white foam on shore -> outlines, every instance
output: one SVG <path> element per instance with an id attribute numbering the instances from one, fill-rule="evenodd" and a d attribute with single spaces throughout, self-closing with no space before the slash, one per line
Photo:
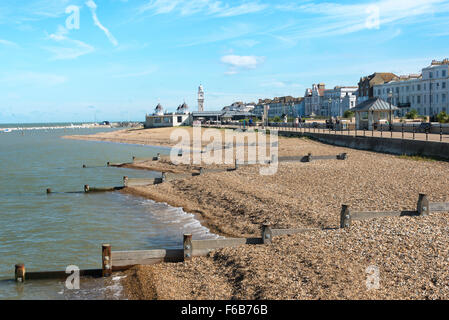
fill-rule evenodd
<path id="1" fill-rule="evenodd" d="M 169 224 L 170 226 L 169 230 L 173 230 L 173 233 L 190 233 L 197 239 L 218 239 L 223 237 L 210 232 L 210 229 L 202 225 L 195 215 L 190 213 L 185 212 L 182 208 L 169 206 L 167 203 L 162 203 L 147 199 L 142 201 L 142 205 L 148 206 L 151 213 L 151 219 L 157 224 Z"/>

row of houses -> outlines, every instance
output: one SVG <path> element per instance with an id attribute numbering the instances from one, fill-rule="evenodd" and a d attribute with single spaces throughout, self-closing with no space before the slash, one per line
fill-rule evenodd
<path id="1" fill-rule="evenodd" d="M 306 89 L 304 97 L 300 98 L 287 97 L 261 100 L 255 107 L 255 112 L 259 117 L 263 112 L 265 104 L 269 106 L 269 117 L 286 115 L 294 117 L 303 116 L 313 116 L 342 117 L 346 111 L 370 99 L 379 98 L 398 107 L 396 114 L 402 116 L 414 109 L 421 115 L 434 116 L 442 112 L 449 112 L 449 58 L 441 61 L 433 60 L 429 66 L 422 69 L 420 74 L 398 75 L 386 72 L 377 72 L 361 78 L 357 86 L 336 86 L 327 90 L 324 83 L 313 84 L 311 88 Z"/>

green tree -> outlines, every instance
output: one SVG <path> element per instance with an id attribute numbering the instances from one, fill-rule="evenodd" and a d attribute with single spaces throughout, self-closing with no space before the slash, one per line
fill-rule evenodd
<path id="1" fill-rule="evenodd" d="M 437 115 L 437 118 L 438 122 L 443 123 L 449 123 L 449 115 L 444 111 L 443 111 Z"/>
<path id="2" fill-rule="evenodd" d="M 281 122 L 281 118 L 279 116 L 275 116 L 272 120 L 272 122 Z"/>
<path id="3" fill-rule="evenodd" d="M 355 114 L 354 112 L 350 110 L 346 110 L 344 113 L 343 117 L 346 118 L 353 118 Z"/>
<path id="4" fill-rule="evenodd" d="M 406 118 L 409 119 L 416 119 L 418 117 L 418 113 L 417 110 L 413 109 L 411 111 L 406 114 Z"/>

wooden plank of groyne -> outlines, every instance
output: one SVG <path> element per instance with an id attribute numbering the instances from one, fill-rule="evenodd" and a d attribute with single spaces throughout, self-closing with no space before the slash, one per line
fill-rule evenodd
<path id="1" fill-rule="evenodd" d="M 351 219 L 354 220 L 363 220 L 381 217 L 389 217 L 400 216 L 401 212 L 400 211 L 382 212 L 359 212 L 351 211 Z"/>
<path id="2" fill-rule="evenodd" d="M 192 252 L 192 256 L 202 256 L 207 255 L 210 251 L 223 248 L 231 247 L 235 247 L 248 244 L 262 244 L 262 238 L 227 238 L 223 239 L 203 240 L 191 240 Z"/>
<path id="3" fill-rule="evenodd" d="M 376 218 L 387 217 L 394 217 L 409 216 L 418 215 L 418 211 L 397 211 L 371 212 L 356 212 L 352 211 L 350 212 L 351 216 L 351 220 L 364 220 Z"/>
<path id="4" fill-rule="evenodd" d="M 139 178 L 128 178 L 125 185 L 128 187 L 133 186 L 138 186 L 153 185 L 155 179 L 153 178 L 149 179 Z"/>
<path id="5" fill-rule="evenodd" d="M 184 256 L 184 251 L 181 249 L 158 249 L 156 250 L 150 250 L 128 251 L 112 251 L 112 265 L 114 270 L 120 267 L 127 267 L 135 265 L 148 265 L 155 264 L 163 262 L 179 262 L 183 260 Z"/>
<path id="6" fill-rule="evenodd" d="M 435 202 L 430 202 L 429 205 L 429 211 L 432 212 L 449 212 L 449 202 L 443 202 L 439 203 Z"/>
<path id="7" fill-rule="evenodd" d="M 314 230 L 318 230 L 319 229 L 305 228 L 301 228 L 297 229 L 271 229 L 271 233 L 273 237 L 277 236 L 286 235 L 291 235 L 295 234 L 304 233 L 308 231 Z"/>
<path id="8" fill-rule="evenodd" d="M 69 274 L 64 271 L 41 271 L 39 272 L 27 272 L 26 275 L 26 279 L 29 280 L 38 280 L 59 279 L 65 279 L 71 274 Z M 79 276 L 101 277 L 102 275 L 102 269 L 87 269 L 85 270 L 80 270 Z"/>

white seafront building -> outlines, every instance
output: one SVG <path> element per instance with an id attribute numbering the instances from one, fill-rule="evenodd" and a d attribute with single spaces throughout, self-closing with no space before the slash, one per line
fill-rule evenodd
<path id="1" fill-rule="evenodd" d="M 325 90 L 323 95 L 322 104 L 321 115 L 325 116 L 340 117 L 344 116 L 344 112 L 355 107 L 357 103 L 357 93 L 358 87 L 352 86 L 337 86 L 333 89 L 329 89 Z"/>
<path id="2" fill-rule="evenodd" d="M 403 76 L 386 83 L 373 86 L 373 91 L 374 97 L 378 97 L 386 101 L 390 102 L 390 97 L 389 92 L 392 91 L 392 96 L 391 103 L 399 107 L 398 115 L 402 116 L 414 109 L 421 115 L 430 116 L 434 116 L 443 111 L 449 113 L 449 59 L 445 59 L 441 61 L 433 60 L 430 66 L 423 68 L 421 74 L 414 74 Z"/>
<path id="3" fill-rule="evenodd" d="M 176 113 L 165 113 L 163 108 L 160 103 L 156 107 L 152 115 L 146 115 L 145 125 L 144 126 L 145 128 L 168 127 L 172 127 L 184 125 L 190 125 L 190 115 L 187 104 L 183 103 L 182 105 L 178 106 Z"/>

